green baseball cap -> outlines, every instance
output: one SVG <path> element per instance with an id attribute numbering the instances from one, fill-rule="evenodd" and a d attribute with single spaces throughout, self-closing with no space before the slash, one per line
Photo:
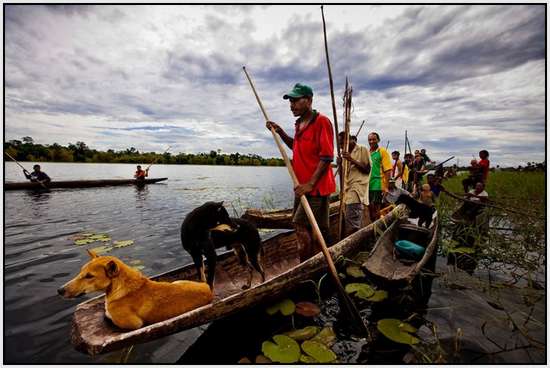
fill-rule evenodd
<path id="1" fill-rule="evenodd" d="M 291 91 L 283 96 L 283 99 L 296 98 L 298 98 L 306 96 L 313 96 L 313 92 L 311 87 L 308 86 L 303 84 L 298 83 L 296 84 L 295 84 Z"/>

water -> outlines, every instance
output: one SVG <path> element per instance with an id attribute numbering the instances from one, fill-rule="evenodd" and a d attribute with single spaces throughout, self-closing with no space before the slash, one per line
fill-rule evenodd
<path id="1" fill-rule="evenodd" d="M 110 253 L 126 262 L 138 260 L 143 262 L 143 274 L 150 275 L 161 273 L 190 262 L 190 256 L 181 248 L 179 231 L 182 220 L 189 211 L 207 201 L 223 201 L 230 214 L 239 216 L 245 207 L 288 208 L 292 202 L 291 182 L 285 167 L 243 167 L 154 165 L 150 172 L 150 177 L 169 177 L 168 181 L 146 186 L 142 189 L 130 186 L 78 189 L 53 189 L 45 194 L 28 191 L 4 191 L 4 363 L 85 363 L 118 361 L 121 354 L 116 352 L 93 358 L 75 351 L 70 343 L 70 323 L 75 306 L 84 299 L 66 300 L 57 295 L 56 289 L 72 278 L 89 259 L 84 249 L 102 245 L 95 243 L 85 246 L 76 246 L 70 237 L 81 232 L 107 233 L 113 240 L 135 240 L 134 245 L 122 248 L 115 248 Z M 131 164 L 95 164 L 43 163 L 41 168 L 54 180 L 69 180 L 131 178 L 136 167 Z M 161 363 L 175 361 L 186 347 L 200 335 L 201 329 L 197 328 L 136 347 L 132 353 L 132 361 Z M 20 168 L 8 161 L 5 166 L 5 181 L 25 181 Z M 22 163 L 29 170 L 33 163 Z"/>

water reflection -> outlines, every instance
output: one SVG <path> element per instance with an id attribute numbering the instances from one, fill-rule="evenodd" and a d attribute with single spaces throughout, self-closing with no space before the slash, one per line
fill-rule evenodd
<path id="1" fill-rule="evenodd" d="M 147 198 L 149 194 L 149 186 L 147 185 L 135 185 L 135 191 L 137 203 L 136 204 L 136 208 L 140 208 L 144 207 L 145 203 L 144 202 Z"/>

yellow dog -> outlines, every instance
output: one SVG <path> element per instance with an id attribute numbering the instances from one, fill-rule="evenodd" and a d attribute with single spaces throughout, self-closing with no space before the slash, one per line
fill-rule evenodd
<path id="1" fill-rule="evenodd" d="M 118 258 L 111 256 L 97 256 L 94 252 L 87 250 L 92 259 L 82 267 L 80 273 L 73 279 L 58 289 L 58 293 L 64 297 L 71 298 L 95 291 L 106 291 L 105 305 L 106 315 L 116 326 L 125 329 L 136 329 L 145 325 L 165 320 L 210 303 L 214 297 L 208 283 L 183 280 L 179 280 L 172 283 L 166 282 L 158 282 L 150 280 L 138 271 L 126 265 Z"/>

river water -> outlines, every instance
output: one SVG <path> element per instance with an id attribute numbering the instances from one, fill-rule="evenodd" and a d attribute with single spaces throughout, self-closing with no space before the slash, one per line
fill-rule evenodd
<path id="1" fill-rule="evenodd" d="M 223 201 L 231 216 L 240 216 L 245 207 L 288 208 L 292 201 L 291 183 L 285 167 L 247 167 L 156 165 L 150 169 L 150 177 L 168 177 L 167 181 L 139 189 L 131 185 L 125 186 L 81 189 L 53 189 L 45 194 L 28 191 L 4 191 L 4 363 L 75 363 L 114 362 L 121 355 L 117 352 L 92 358 L 74 350 L 70 343 L 70 323 L 75 306 L 84 299 L 66 300 L 57 295 L 56 289 L 72 278 L 89 259 L 85 249 L 101 245 L 76 246 L 70 237 L 83 232 L 106 233 L 114 240 L 134 240 L 134 245 L 115 249 L 108 253 L 127 261 L 141 262 L 145 275 L 154 275 L 191 262 L 189 255 L 183 250 L 180 240 L 180 226 L 185 214 L 206 201 Z M 54 180 L 69 180 L 131 178 L 135 169 L 134 164 L 98 164 L 42 163 L 42 169 Z M 173 362 L 200 333 L 198 328 L 139 346 L 132 354 L 132 359 L 141 362 Z M 26 181 L 20 168 L 9 161 L 5 166 L 5 182 Z M 22 163 L 29 170 L 33 163 Z"/>

